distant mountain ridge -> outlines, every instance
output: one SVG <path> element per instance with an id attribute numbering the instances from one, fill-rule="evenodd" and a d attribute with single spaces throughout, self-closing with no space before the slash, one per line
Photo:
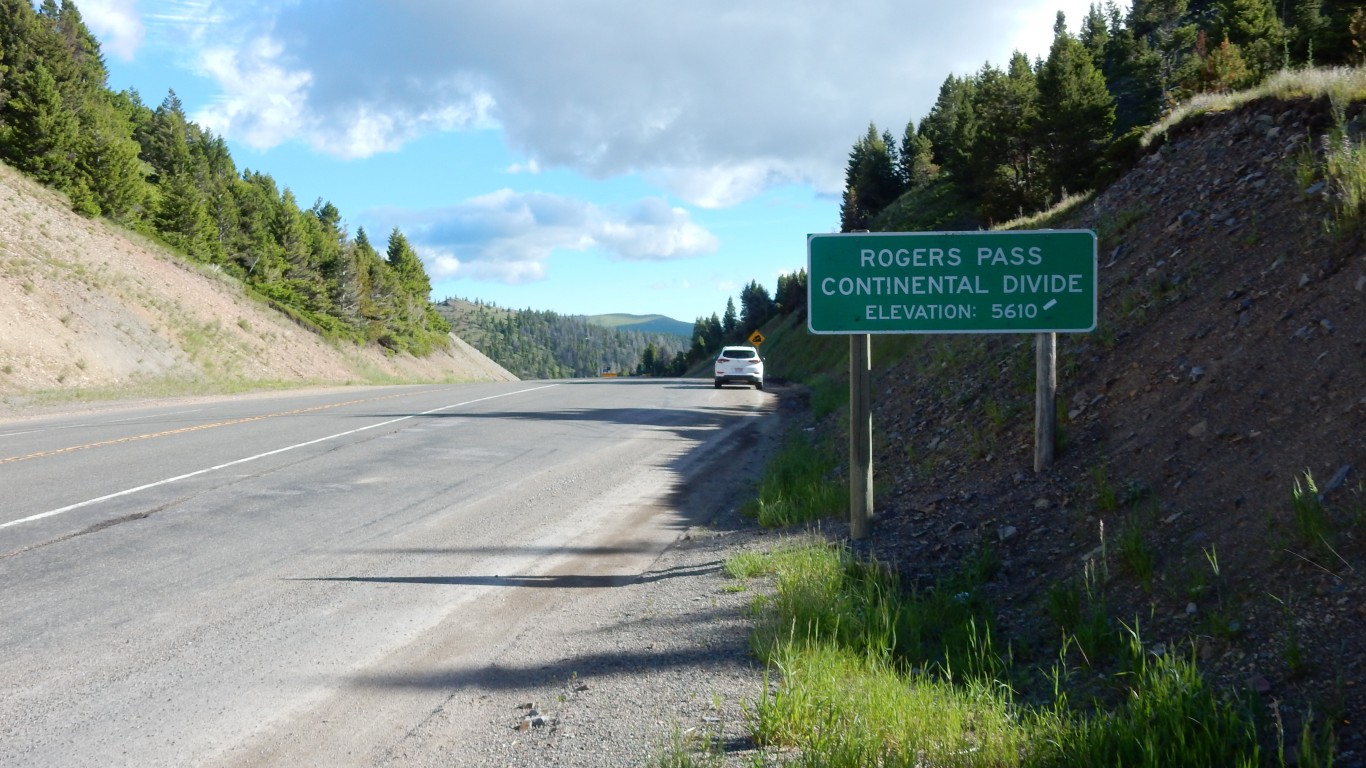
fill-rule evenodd
<path id="1" fill-rule="evenodd" d="M 687 323 L 662 315 L 639 315 L 619 313 L 584 316 L 590 324 L 618 330 L 632 331 L 650 334 L 665 334 L 679 336 L 686 340 L 690 340 L 693 332 L 693 323 Z"/>
<path id="2" fill-rule="evenodd" d="M 643 360 L 673 360 L 686 353 L 691 341 L 691 326 L 662 316 L 602 315 L 592 317 L 526 309 L 513 310 L 482 302 L 452 297 L 436 304 L 435 310 L 450 323 L 457 335 L 522 379 L 547 379 L 597 376 L 605 372 L 628 375 L 640 372 Z"/>

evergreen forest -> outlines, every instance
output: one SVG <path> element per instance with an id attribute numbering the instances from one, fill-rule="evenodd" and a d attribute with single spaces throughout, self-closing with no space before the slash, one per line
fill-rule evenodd
<path id="1" fill-rule="evenodd" d="M 249 292 L 325 336 L 422 355 L 444 344 L 453 318 L 463 338 L 519 376 L 538 379 L 613 373 L 675 376 L 694 371 L 726 344 L 740 343 L 775 317 L 805 311 L 806 274 L 780 276 L 774 294 L 753 280 L 718 314 L 696 318 L 690 339 L 603 329 L 582 318 L 472 303 L 473 310 L 439 312 L 430 300 L 431 280 L 405 235 L 395 227 L 378 247 L 362 228 L 348 233 L 341 211 L 321 198 L 305 208 L 267 173 L 237 168 L 223 138 L 189 120 L 173 90 L 152 108 L 134 91 L 111 92 L 99 44 L 70 0 L 0 0 L 0 159 L 67 196 L 74 210 L 114 221 L 240 280 Z M 1048 56 L 1032 59 L 1017 51 L 1003 67 L 989 62 L 974 74 L 948 74 L 929 113 L 907 123 L 899 138 L 871 123 L 849 153 L 840 217 L 841 231 L 977 230 L 1046 210 L 1068 196 L 1099 188 L 1122 173 L 1139 156 L 1144 132 L 1177 105 L 1196 96 L 1243 90 L 1287 69 L 1366 63 L 1366 8 L 1345 0 L 1134 0 L 1126 13 L 1113 0 L 1092 6 L 1074 34 L 1059 12 Z"/>
<path id="2" fill-rule="evenodd" d="M 1074 35 L 1059 12 L 1048 57 L 1034 60 L 1017 51 L 1004 67 L 988 63 L 974 74 L 947 76 L 928 115 L 908 122 L 899 138 L 871 123 L 850 151 L 840 215 L 841 231 L 918 231 L 971 230 L 996 225 L 1045 210 L 1070 196 L 1098 188 L 1120 175 L 1137 156 L 1145 130 L 1181 103 L 1200 95 L 1246 90 L 1282 70 L 1330 66 L 1355 66 L 1366 62 L 1366 12 L 1358 1 L 1336 0 L 1134 0 L 1127 14 L 1112 0 L 1104 5 L 1094 4 Z"/>
<path id="3" fill-rule="evenodd" d="M 478 300 L 450 298 L 436 305 L 436 309 L 450 323 L 456 335 L 521 379 L 583 378 L 605 374 L 675 376 L 683 373 L 676 367 L 688 340 L 678 335 L 606 327 L 585 316 L 563 315 L 548 311 L 506 309 Z"/>
<path id="4" fill-rule="evenodd" d="M 241 280 L 251 293 L 324 336 L 387 347 L 421 356 L 447 343 L 448 323 L 431 307 L 431 284 L 419 257 L 397 227 L 378 248 L 363 229 L 348 234 L 340 210 L 320 199 L 306 209 L 268 174 L 237 169 L 224 139 L 188 120 L 173 90 L 153 109 L 134 91 L 111 92 L 99 46 L 72 1 L 44 0 L 37 9 L 27 0 L 0 0 L 0 159 L 68 197 L 74 210 L 91 217 L 101 216 L 165 243 L 191 260 L 207 264 Z"/>

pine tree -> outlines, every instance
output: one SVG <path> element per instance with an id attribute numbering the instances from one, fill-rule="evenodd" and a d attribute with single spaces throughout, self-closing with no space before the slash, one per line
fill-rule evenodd
<path id="1" fill-rule="evenodd" d="M 283 252 L 276 240 L 273 230 L 278 202 L 278 192 L 273 178 L 268 175 L 247 170 L 231 187 L 233 205 L 237 212 L 237 226 L 226 245 L 228 258 L 238 263 L 252 285 L 261 286 L 273 284 L 283 277 L 285 266 Z"/>
<path id="2" fill-rule="evenodd" d="M 1113 0 L 1108 0 L 1106 10 L 1110 26 L 1102 70 L 1108 89 L 1114 99 L 1116 111 L 1115 134 L 1122 135 L 1135 127 L 1148 125 L 1156 121 L 1164 106 L 1164 90 L 1161 57 L 1150 47 L 1145 39 L 1137 36 L 1130 22 L 1126 20 Z"/>
<path id="3" fill-rule="evenodd" d="M 929 138 L 917 130 L 915 120 L 908 122 L 903 134 L 899 153 L 901 181 L 908 191 L 919 189 L 928 184 L 935 172 L 932 155 L 933 149 Z"/>
<path id="4" fill-rule="evenodd" d="M 1093 3 L 1090 7 L 1087 15 L 1083 22 L 1080 40 L 1091 55 L 1093 63 L 1098 69 L 1103 67 L 1110 35 L 1109 25 L 1106 14 L 1098 3 Z"/>
<path id="5" fill-rule="evenodd" d="M 50 38 L 56 49 L 51 53 L 52 59 L 62 61 L 60 70 L 54 69 L 54 74 L 68 97 L 83 98 L 87 96 L 102 95 L 107 86 L 107 72 L 97 40 L 86 26 L 75 4 L 67 0 L 63 0 L 52 18 L 47 17 L 49 3 L 44 3 L 43 18 L 47 19 L 52 34 Z"/>
<path id="6" fill-rule="evenodd" d="M 977 120 L 973 106 L 974 83 L 972 79 L 950 75 L 941 86 L 936 102 L 929 114 L 921 121 L 920 132 L 930 140 L 934 162 L 957 181 L 964 182 L 971 177 L 971 168 L 977 129 Z"/>
<path id="7" fill-rule="evenodd" d="M 80 115 L 82 140 L 77 160 L 79 173 L 90 194 L 96 209 L 91 214 L 100 213 L 116 221 L 130 223 L 140 216 L 150 192 L 139 156 L 139 145 L 133 140 L 131 125 L 122 112 L 109 100 L 107 91 L 105 97 L 88 104 Z"/>
<path id="8" fill-rule="evenodd" d="M 981 201 L 982 214 L 990 221 L 1002 221 L 1042 208 L 1044 193 L 1039 179 L 1036 144 L 1039 115 L 1039 94 L 1035 75 L 1025 55 L 1017 51 L 1012 57 L 1008 74 L 987 64 L 979 74 L 974 91 L 974 110 L 978 120 L 978 129 L 972 161 L 972 188 Z"/>
<path id="9" fill-rule="evenodd" d="M 154 227 L 167 242 L 195 259 L 207 262 L 212 261 L 216 239 L 216 228 L 208 213 L 202 194 L 188 174 L 179 174 L 162 185 L 153 218 Z"/>
<path id="10" fill-rule="evenodd" d="M 229 256 L 231 242 L 240 228 L 240 215 L 233 192 L 233 187 L 239 181 L 234 163 L 224 139 L 204 130 L 198 137 L 194 145 L 195 165 L 198 184 L 203 193 L 207 209 L 216 226 L 218 258 L 228 267 L 236 262 Z"/>
<path id="11" fill-rule="evenodd" d="M 1190 81 L 1199 62 L 1194 50 L 1199 29 L 1187 16 L 1188 0 L 1134 0 L 1129 17 L 1135 39 L 1141 41 L 1154 59 L 1149 76 L 1153 77 L 1161 94 L 1160 109 L 1173 105 L 1189 95 L 1180 86 Z"/>
<path id="12" fill-rule="evenodd" d="M 795 272 L 779 276 L 774 297 L 779 311 L 785 314 L 797 313 L 800 317 L 805 315 L 807 301 L 807 274 L 804 268 Z"/>
<path id="13" fill-rule="evenodd" d="M 752 281 L 743 288 L 740 295 L 741 303 L 740 319 L 738 327 L 743 335 L 747 335 L 752 331 L 757 330 L 762 326 L 772 317 L 774 310 L 774 304 L 770 295 L 765 288 L 756 281 Z"/>
<path id="14" fill-rule="evenodd" d="M 0 66 L 6 77 L 13 77 L 30 69 L 34 56 L 31 44 L 33 29 L 37 23 L 37 16 L 29 0 L 0 0 Z M 8 99 L 3 89 L 0 89 L 0 115 L 3 114 L 4 104 Z"/>
<path id="15" fill-rule="evenodd" d="M 724 341 L 724 335 L 722 323 L 715 312 L 706 320 L 706 336 L 707 348 L 710 350 L 718 350 L 722 345 Z"/>
<path id="16" fill-rule="evenodd" d="M 0 151 L 7 162 L 41 182 L 65 191 L 72 190 L 76 177 L 76 160 L 79 154 L 80 136 L 76 115 L 66 108 L 56 82 L 45 65 L 37 62 L 31 70 L 22 73 L 12 81 L 12 97 L 7 104 L 6 122 L 0 126 Z"/>
<path id="17" fill-rule="evenodd" d="M 1315 52 L 1326 50 L 1324 33 L 1331 27 L 1331 20 L 1323 14 L 1323 0 L 1296 0 L 1293 11 L 1293 26 L 1287 32 L 1295 58 L 1295 62 L 1310 67 L 1315 65 Z"/>
<path id="18" fill-rule="evenodd" d="M 725 311 L 722 320 L 722 332 L 726 337 L 730 337 L 734 334 L 737 323 L 737 314 L 733 299 L 734 298 L 728 297 Z"/>
<path id="19" fill-rule="evenodd" d="M 151 180 L 158 183 L 170 177 L 189 173 L 192 168 L 188 124 L 181 102 L 173 88 L 153 113 L 150 122 L 136 136 L 142 148 L 142 156 L 155 170 Z"/>
<path id="20" fill-rule="evenodd" d="M 846 173 L 845 201 L 841 208 L 841 231 L 851 231 L 867 229 L 873 217 L 894 201 L 905 191 L 893 155 L 894 147 L 889 148 L 887 142 L 890 134 L 880 134 L 874 124 L 870 123 L 866 134 L 857 142 L 851 151 Z"/>
<path id="21" fill-rule="evenodd" d="M 1049 193 L 1056 198 L 1070 192 L 1080 192 L 1091 188 L 1099 170 L 1104 148 L 1110 139 L 1114 120 L 1114 105 L 1101 74 L 1094 66 L 1084 46 L 1066 31 L 1063 14 L 1059 13 L 1049 57 L 1038 74 L 1040 143 L 1049 164 Z"/>
<path id="22" fill-rule="evenodd" d="M 430 282 L 420 259 L 400 229 L 395 227 L 391 232 L 386 253 L 388 265 L 398 279 L 399 285 L 408 293 L 426 298 L 431 292 Z"/>
<path id="23" fill-rule="evenodd" d="M 1258 80 L 1277 69 L 1282 57 L 1282 50 L 1285 39 L 1285 30 L 1270 0 L 1222 0 L 1220 9 L 1221 23 L 1219 31 L 1223 37 L 1242 51 L 1251 71 L 1251 77 Z"/>

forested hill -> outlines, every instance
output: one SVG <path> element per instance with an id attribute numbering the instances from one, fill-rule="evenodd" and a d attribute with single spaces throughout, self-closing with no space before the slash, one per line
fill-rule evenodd
<path id="1" fill-rule="evenodd" d="M 448 326 L 430 305 L 430 281 L 417 254 L 397 227 L 388 234 L 380 252 L 361 229 L 348 234 L 341 210 L 320 199 L 305 209 L 268 174 L 237 169 L 223 138 L 188 120 L 173 90 L 153 109 L 134 91 L 112 92 L 107 86 L 108 74 L 97 42 L 72 1 L 45 0 L 37 11 L 29 0 L 0 0 L 0 159 L 65 196 L 74 210 L 88 217 L 101 217 L 159 240 L 190 259 L 236 278 L 253 294 L 328 338 L 350 340 L 423 355 L 446 345 Z"/>
<path id="2" fill-rule="evenodd" d="M 1366 10 L 1356 0 L 1134 0 L 1125 14 L 1116 3 L 1094 4 L 1085 19 L 1067 20 L 1059 13 L 1047 57 L 1032 59 L 1018 51 L 1005 66 L 989 63 L 973 74 L 949 73 L 931 110 L 918 121 L 910 120 L 898 137 L 871 124 L 850 151 L 841 216 L 841 230 L 906 231 L 969 230 L 994 226 L 1050 208 L 1069 196 L 1103 188 L 1128 169 L 1149 139 L 1148 129 L 1182 102 L 1248 89 L 1286 71 L 1366 63 Z"/>
<path id="3" fill-rule="evenodd" d="M 605 371 L 620 375 L 674 373 L 682 371 L 661 371 L 658 363 L 679 360 L 690 344 L 690 338 L 670 333 L 646 332 L 608 327 L 588 317 L 563 315 L 548 311 L 512 310 L 481 302 L 449 297 L 435 308 L 451 325 L 455 333 L 492 360 L 523 379 L 545 379 L 598 376 Z"/>
<path id="4" fill-rule="evenodd" d="M 664 334 L 686 337 L 691 337 L 693 325 L 661 315 L 636 315 L 619 313 L 587 316 L 588 322 L 604 327 L 636 332 Z"/>

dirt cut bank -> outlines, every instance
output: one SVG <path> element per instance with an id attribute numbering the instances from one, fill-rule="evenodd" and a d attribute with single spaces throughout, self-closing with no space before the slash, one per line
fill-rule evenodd
<path id="1" fill-rule="evenodd" d="M 1114 629 L 1136 625 L 1154 653 L 1194 649 L 1203 668 L 1228 695 L 1255 696 L 1294 742 L 1304 721 L 1332 726 L 1345 765 L 1366 762 L 1366 324 L 1366 249 L 1362 227 L 1346 224 L 1335 211 L 1334 184 L 1313 172 L 1324 134 L 1335 124 L 1327 101 L 1266 101 L 1181 122 L 1118 182 L 1050 227 L 1096 229 L 1100 243 L 1100 324 L 1093 334 L 1059 337 L 1061 430 L 1059 462 L 1041 475 L 1032 470 L 1033 337 L 934 338 L 874 376 L 879 514 L 870 551 L 922 584 L 952 571 L 973 551 L 990 551 L 1000 567 L 990 585 L 1002 637 L 1013 637 L 1016 660 L 1056 659 L 1074 600 L 1104 608 Z M 1359 143 L 1362 119 L 1348 115 Z"/>
<path id="2" fill-rule="evenodd" d="M 85 219 L 71 212 L 65 199 L 0 164 L 0 319 L 0 413 L 30 403 L 39 392 L 56 399 L 72 399 L 92 390 L 121 391 L 132 394 L 289 385 L 514 379 L 512 375 L 455 337 L 447 348 L 424 359 L 346 343 L 330 343 L 246 294 L 239 283 L 209 268 L 186 263 L 163 247 L 102 220 Z"/>

